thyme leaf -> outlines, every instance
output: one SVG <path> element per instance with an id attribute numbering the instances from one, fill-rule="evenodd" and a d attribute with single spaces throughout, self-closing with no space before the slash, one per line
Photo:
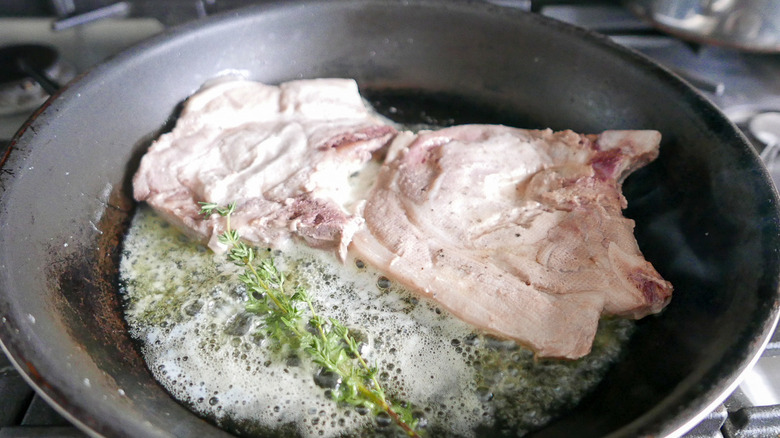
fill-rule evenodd
<path id="1" fill-rule="evenodd" d="M 228 247 L 227 257 L 232 262 L 245 268 L 238 278 L 246 287 L 248 300 L 245 309 L 264 318 L 265 335 L 277 341 L 276 349 L 287 347 L 304 351 L 313 363 L 321 367 L 321 373 L 326 372 L 338 377 L 338 384 L 327 392 L 338 403 L 369 409 L 374 415 L 388 415 L 409 437 L 419 437 L 418 420 L 414 417 L 411 405 L 388 398 L 377 377 L 378 368 L 367 363 L 360 352 L 360 343 L 341 322 L 334 318 L 323 318 L 318 314 L 310 297 L 303 287 L 289 287 L 284 273 L 280 272 L 270 258 L 258 261 L 256 251 L 241 241 L 239 233 L 230 227 L 230 217 L 237 210 L 235 201 L 224 208 L 215 203 L 200 202 L 202 215 L 210 216 L 215 213 L 225 218 L 225 230 L 219 237 L 219 241 Z"/>

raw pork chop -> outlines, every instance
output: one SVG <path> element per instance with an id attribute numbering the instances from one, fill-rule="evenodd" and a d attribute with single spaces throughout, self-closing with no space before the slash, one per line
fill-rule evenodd
<path id="1" fill-rule="evenodd" d="M 365 224 L 354 236 L 351 248 L 358 256 L 409 287 L 423 293 L 465 321 L 494 334 L 516 340 L 544 356 L 577 358 L 589 353 L 599 319 L 604 313 L 638 318 L 661 310 L 670 299 L 672 288 L 642 256 L 633 235 L 634 223 L 620 214 L 627 203 L 621 193 L 621 182 L 628 173 L 657 157 L 660 135 L 657 131 L 607 131 L 598 136 L 582 136 L 572 132 L 530 131 L 501 126 L 465 125 L 415 135 L 404 133 L 395 138 L 364 211 Z"/>
<path id="2" fill-rule="evenodd" d="M 354 214 L 349 176 L 362 168 L 363 164 L 395 135 L 395 129 L 370 113 L 364 105 L 354 81 L 342 79 L 290 81 L 277 87 L 249 81 L 230 81 L 208 87 L 188 99 L 174 129 L 157 140 L 143 158 L 133 181 L 135 200 L 147 202 L 168 220 L 208 243 L 214 250 L 221 251 L 217 238 L 223 229 L 222 218 L 215 214 L 208 218 L 200 216 L 198 201 L 212 202 L 222 205 L 236 201 L 238 210 L 231 218 L 232 225 L 244 239 L 254 243 L 277 247 L 292 236 L 298 236 L 314 247 L 335 249 L 343 260 L 352 235 L 362 222 L 362 218 Z"/>

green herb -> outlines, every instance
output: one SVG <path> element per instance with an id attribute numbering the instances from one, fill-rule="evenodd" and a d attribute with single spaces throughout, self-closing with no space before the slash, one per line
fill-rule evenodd
<path id="1" fill-rule="evenodd" d="M 201 202 L 201 213 L 208 216 L 216 213 L 226 218 L 225 230 L 219 237 L 219 241 L 228 247 L 228 258 L 245 269 L 238 279 L 246 286 L 248 299 L 246 310 L 263 317 L 268 337 L 278 341 L 280 347 L 287 346 L 300 349 L 309 355 L 312 361 L 321 367 L 320 375 L 328 374 L 336 377 L 335 384 L 327 392 L 334 401 L 370 410 L 379 420 L 384 416 L 397 424 L 409 437 L 419 437 L 418 420 L 414 417 L 411 405 L 390 400 L 377 379 L 377 367 L 369 365 L 361 355 L 358 341 L 343 324 L 333 318 L 325 319 L 318 315 L 311 299 L 302 286 L 292 287 L 288 283 L 285 275 L 278 270 L 270 258 L 258 259 L 255 250 L 240 240 L 239 233 L 230 227 L 230 218 L 236 207 L 235 202 L 224 208 L 216 204 Z"/>

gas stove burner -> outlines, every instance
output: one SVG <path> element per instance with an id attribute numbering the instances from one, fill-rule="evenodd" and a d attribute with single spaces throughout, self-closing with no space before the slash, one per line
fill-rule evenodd
<path id="1" fill-rule="evenodd" d="M 49 46 L 33 44 L 21 44 L 0 47 L 0 116 L 17 114 L 33 110 L 47 99 L 60 85 L 69 80 L 74 76 L 73 68 L 62 62 L 56 49 Z"/>
<path id="2" fill-rule="evenodd" d="M 776 99 L 758 104 L 746 104 L 734 106 L 722 109 L 725 115 L 740 128 L 747 138 L 760 153 L 769 153 L 764 150 L 771 146 L 775 148 L 768 136 L 778 131 L 780 123 L 780 95 Z"/>
<path id="3" fill-rule="evenodd" d="M 776 186 L 780 188 L 780 112 L 771 111 L 773 112 L 763 112 L 753 116 L 749 122 L 748 129 L 751 135 L 759 141 L 764 144 L 764 148 L 761 152 L 760 157 L 765 164 Z"/>

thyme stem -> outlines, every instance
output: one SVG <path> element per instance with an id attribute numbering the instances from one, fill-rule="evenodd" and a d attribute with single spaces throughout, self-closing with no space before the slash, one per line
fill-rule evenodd
<path id="1" fill-rule="evenodd" d="M 228 246 L 228 258 L 235 263 L 244 267 L 245 271 L 239 278 L 246 286 L 249 300 L 247 310 L 264 316 L 271 335 L 278 336 L 281 343 L 297 341 L 311 357 L 312 361 L 342 378 L 340 385 L 330 393 L 333 399 L 357 406 L 366 405 L 376 412 L 384 412 L 410 437 L 419 438 L 420 434 L 416 429 L 417 423 L 409 406 L 394 407 L 386 398 L 385 393 L 376 376 L 377 371 L 369 365 L 359 351 L 359 344 L 346 327 L 337 320 L 330 318 L 328 329 L 325 321 L 317 313 L 311 300 L 302 288 L 298 288 L 291 297 L 285 291 L 285 276 L 277 270 L 271 259 L 263 259 L 259 271 L 254 263 L 255 251 L 241 242 L 239 234 L 231 228 L 230 218 L 236 207 L 235 202 L 226 207 L 211 203 L 201 203 L 201 214 L 210 215 L 215 212 L 225 218 L 225 230 L 219 237 L 220 242 Z M 305 302 L 310 314 L 309 323 L 316 328 L 318 336 L 314 336 L 300 326 L 301 313 L 293 302 Z M 350 354 L 359 364 L 357 368 L 350 362 Z M 265 297 L 271 299 L 272 307 L 265 301 Z M 365 383 L 370 382 L 372 389 Z"/>

